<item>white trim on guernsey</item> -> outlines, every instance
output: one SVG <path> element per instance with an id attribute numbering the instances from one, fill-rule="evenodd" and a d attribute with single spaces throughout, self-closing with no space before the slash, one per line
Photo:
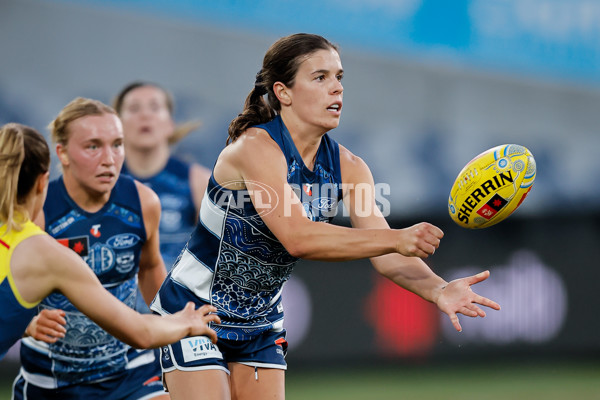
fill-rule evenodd
<path id="1" fill-rule="evenodd" d="M 205 301 L 210 302 L 210 295 L 213 273 L 208 267 L 199 260 L 186 248 L 183 252 L 179 261 L 176 267 L 171 274 L 171 279 L 192 291 L 196 296 Z"/>
<path id="2" fill-rule="evenodd" d="M 214 235 L 221 240 L 223 227 L 225 219 L 225 211 L 219 207 L 215 204 L 208 198 L 209 196 L 205 195 L 202 201 L 200 212 L 200 222 Z"/>
<path id="3" fill-rule="evenodd" d="M 50 355 L 49 344 L 41 341 L 39 341 L 30 336 L 26 337 L 21 340 L 21 345 L 25 345 L 31 349 L 48 356 Z"/>

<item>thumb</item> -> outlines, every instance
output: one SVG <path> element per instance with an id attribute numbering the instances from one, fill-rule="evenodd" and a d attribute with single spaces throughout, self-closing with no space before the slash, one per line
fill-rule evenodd
<path id="1" fill-rule="evenodd" d="M 491 271 L 487 270 L 474 275 L 467 278 L 467 281 L 469 285 L 473 285 L 483 281 L 487 279 L 490 275 L 490 272 Z"/>

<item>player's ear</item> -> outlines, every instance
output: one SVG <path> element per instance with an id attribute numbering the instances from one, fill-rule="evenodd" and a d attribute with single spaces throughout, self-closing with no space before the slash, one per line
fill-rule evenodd
<path id="1" fill-rule="evenodd" d="M 37 193 L 42 193 L 45 191 L 48 184 L 49 178 L 49 171 L 39 176 L 37 181 L 36 188 Z"/>
<path id="2" fill-rule="evenodd" d="M 276 82 L 273 86 L 273 90 L 280 103 L 287 106 L 291 105 L 291 99 L 290 92 L 286 85 L 285 85 L 281 82 Z"/>
<path id="3" fill-rule="evenodd" d="M 56 153 L 60 161 L 63 166 L 68 166 L 69 164 L 69 159 L 67 153 L 67 146 L 60 143 L 59 142 L 56 146 Z"/>

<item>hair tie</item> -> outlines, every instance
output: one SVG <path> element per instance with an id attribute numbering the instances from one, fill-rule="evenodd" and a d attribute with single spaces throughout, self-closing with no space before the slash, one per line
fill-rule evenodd
<path id="1" fill-rule="evenodd" d="M 264 86 L 262 76 L 262 68 L 256 75 L 254 87 L 254 91 L 257 95 L 262 96 L 268 93 L 267 89 Z"/>

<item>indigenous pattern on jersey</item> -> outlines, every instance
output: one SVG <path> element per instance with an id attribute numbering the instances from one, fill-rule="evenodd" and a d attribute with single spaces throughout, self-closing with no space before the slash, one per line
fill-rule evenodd
<path id="1" fill-rule="evenodd" d="M 189 182 L 190 165 L 171 157 L 163 170 L 154 176 L 146 178 L 141 178 L 134 175 L 127 169 L 126 164 L 123 165 L 122 174 L 127 174 L 153 189 L 159 197 L 161 205 L 161 216 L 159 228 L 160 240 L 160 250 L 167 268 L 170 269 L 189 238 L 196 224 L 196 212 Z"/>
<path id="2" fill-rule="evenodd" d="M 187 301 L 194 301 L 199 305 L 208 303 L 217 307 L 222 324 L 213 326 L 219 337 L 234 340 L 248 340 L 267 330 L 280 331 L 283 325 L 283 311 L 281 296 L 283 285 L 288 279 L 297 259 L 290 255 L 264 223 L 251 201 L 248 190 L 231 190 L 223 188 L 211 176 L 201 208 L 199 222 L 186 246 L 153 302 L 151 309 L 160 314 L 173 313 L 183 308 Z M 341 196 L 341 179 L 338 144 L 324 134 L 316 156 L 313 172 L 305 165 L 280 117 L 258 127 L 266 130 L 280 147 L 287 160 L 289 183 L 295 190 L 311 220 L 328 222 L 332 219 Z"/>
<path id="3" fill-rule="evenodd" d="M 21 338 L 27 326 L 37 311 L 36 306 L 39 303 L 29 303 L 22 298 L 15 285 L 10 268 L 11 257 L 16 246 L 26 239 L 35 235 L 46 234 L 39 227 L 30 221 L 27 221 L 23 226 L 22 230 L 18 231 L 13 229 L 6 235 L 6 225 L 0 226 L 0 302 L 2 309 L 0 317 L 0 360 L 12 345 Z"/>
<path id="4" fill-rule="evenodd" d="M 122 302 L 133 308 L 136 302 L 137 276 L 141 249 L 146 240 L 146 235 L 138 192 L 133 180 L 128 177 L 120 177 L 112 191 L 109 200 L 99 211 L 92 213 L 84 211 L 69 197 L 61 177 L 49 184 L 48 195 L 44 207 L 46 231 L 58 241 L 78 253 L 95 273 L 104 287 Z M 43 300 L 39 308 L 61 309 L 66 312 L 66 336 L 52 345 L 30 338 L 24 339 L 21 349 L 21 357 L 25 379 L 35 385 L 46 388 L 52 388 L 104 379 L 122 371 L 133 363 L 144 364 L 153 360 L 155 356 L 131 348 L 106 332 L 74 307 L 65 296 L 56 292 Z"/>

